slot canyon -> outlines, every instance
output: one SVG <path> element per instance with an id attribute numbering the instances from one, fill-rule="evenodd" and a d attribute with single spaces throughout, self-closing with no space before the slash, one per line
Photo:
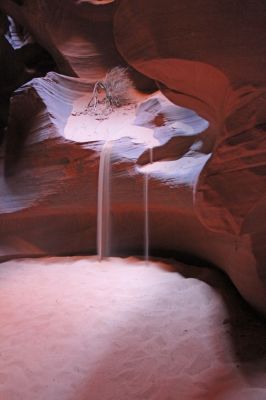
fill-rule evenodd
<path id="1" fill-rule="evenodd" d="M 0 400 L 266 400 L 266 20 L 266 1 L 259 0 L 0 0 L 0 365 Z"/>

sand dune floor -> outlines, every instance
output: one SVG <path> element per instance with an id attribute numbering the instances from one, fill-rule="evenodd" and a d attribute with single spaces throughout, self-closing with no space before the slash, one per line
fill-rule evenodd
<path id="1" fill-rule="evenodd" d="M 152 262 L 148 265 L 136 259 L 112 259 L 100 263 L 93 257 L 72 257 L 17 260 L 0 264 L 0 400 L 225 400 L 266 400 L 266 324 L 253 314 L 234 290 L 222 273 L 208 269 L 185 266 L 179 263 L 165 264 L 161 262 Z"/>

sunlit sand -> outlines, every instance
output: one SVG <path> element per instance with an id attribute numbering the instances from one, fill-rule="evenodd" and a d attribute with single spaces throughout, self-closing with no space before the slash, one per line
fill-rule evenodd
<path id="1" fill-rule="evenodd" d="M 27 259 L 7 262 L 0 265 L 0 400 L 9 400 L 178 400 L 200 399 L 205 400 L 264 400 L 266 395 L 264 366 L 260 364 L 265 328 L 257 322 L 245 324 L 247 317 L 241 310 L 242 302 L 222 274 L 217 271 L 186 266 L 179 263 L 146 262 L 135 259 L 112 259 L 99 263 L 96 257 Z M 245 325 L 240 331 L 248 336 L 245 326 L 253 327 L 252 336 L 248 341 L 240 337 L 238 343 L 234 343 L 234 337 L 237 333 L 236 323 Z M 226 299 L 231 302 L 229 308 Z"/>

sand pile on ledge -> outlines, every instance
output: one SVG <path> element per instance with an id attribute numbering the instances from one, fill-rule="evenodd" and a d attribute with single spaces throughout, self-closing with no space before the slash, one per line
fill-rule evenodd
<path id="1" fill-rule="evenodd" d="M 178 263 L 153 262 L 148 265 L 136 259 L 113 259 L 99 263 L 95 257 L 85 258 L 61 258 L 27 259 L 7 262 L 0 265 L 0 400 L 190 400 L 194 399 L 211 400 L 264 400 L 266 396 L 266 325 L 252 314 L 221 272 L 202 268 L 191 267 Z"/>

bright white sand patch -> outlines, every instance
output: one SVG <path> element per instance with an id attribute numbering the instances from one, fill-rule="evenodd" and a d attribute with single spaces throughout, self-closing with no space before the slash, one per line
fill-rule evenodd
<path id="1" fill-rule="evenodd" d="M 152 129 L 134 125 L 135 114 L 136 110 L 134 105 L 129 106 L 126 106 L 116 109 L 108 116 L 106 120 L 98 120 L 94 115 L 84 114 L 77 116 L 70 116 L 66 125 L 64 132 L 64 137 L 69 140 L 74 140 L 78 142 L 99 141 L 108 141 L 106 140 L 114 141 L 124 137 L 131 138 L 133 143 L 142 143 L 152 147 L 160 144 L 159 141 L 154 137 L 154 133 Z"/>
<path id="2" fill-rule="evenodd" d="M 133 259 L 113 259 L 99 263 L 95 258 L 49 258 L 12 261 L 0 265 L 0 400 L 190 400 L 194 399 L 211 400 L 262 400 L 266 398 L 266 378 L 260 356 L 242 361 L 241 356 L 235 350 L 232 329 L 229 325 L 232 309 L 239 315 L 238 297 L 234 294 L 230 299 L 235 302 L 227 310 L 222 293 L 232 289 L 222 285 L 219 291 L 202 281 L 206 279 L 214 284 L 223 279 L 219 272 L 175 264 L 171 266 L 159 262 L 147 264 Z M 255 335 L 250 341 L 260 341 L 259 334 Z M 247 320 L 242 333 L 247 331 Z M 255 324 L 257 330 L 262 327 Z M 189 273 L 190 279 L 184 275 Z"/>
<path id="3" fill-rule="evenodd" d="M 164 182 L 167 182 L 168 185 L 177 185 L 179 184 L 191 186 L 195 185 L 200 174 L 204 166 L 210 157 L 210 154 L 200 154 L 197 156 L 185 156 L 181 158 L 176 160 L 166 161 L 162 161 L 150 163 L 140 167 L 138 166 L 135 168 L 140 172 L 146 174 L 148 173 L 151 177 Z"/>

